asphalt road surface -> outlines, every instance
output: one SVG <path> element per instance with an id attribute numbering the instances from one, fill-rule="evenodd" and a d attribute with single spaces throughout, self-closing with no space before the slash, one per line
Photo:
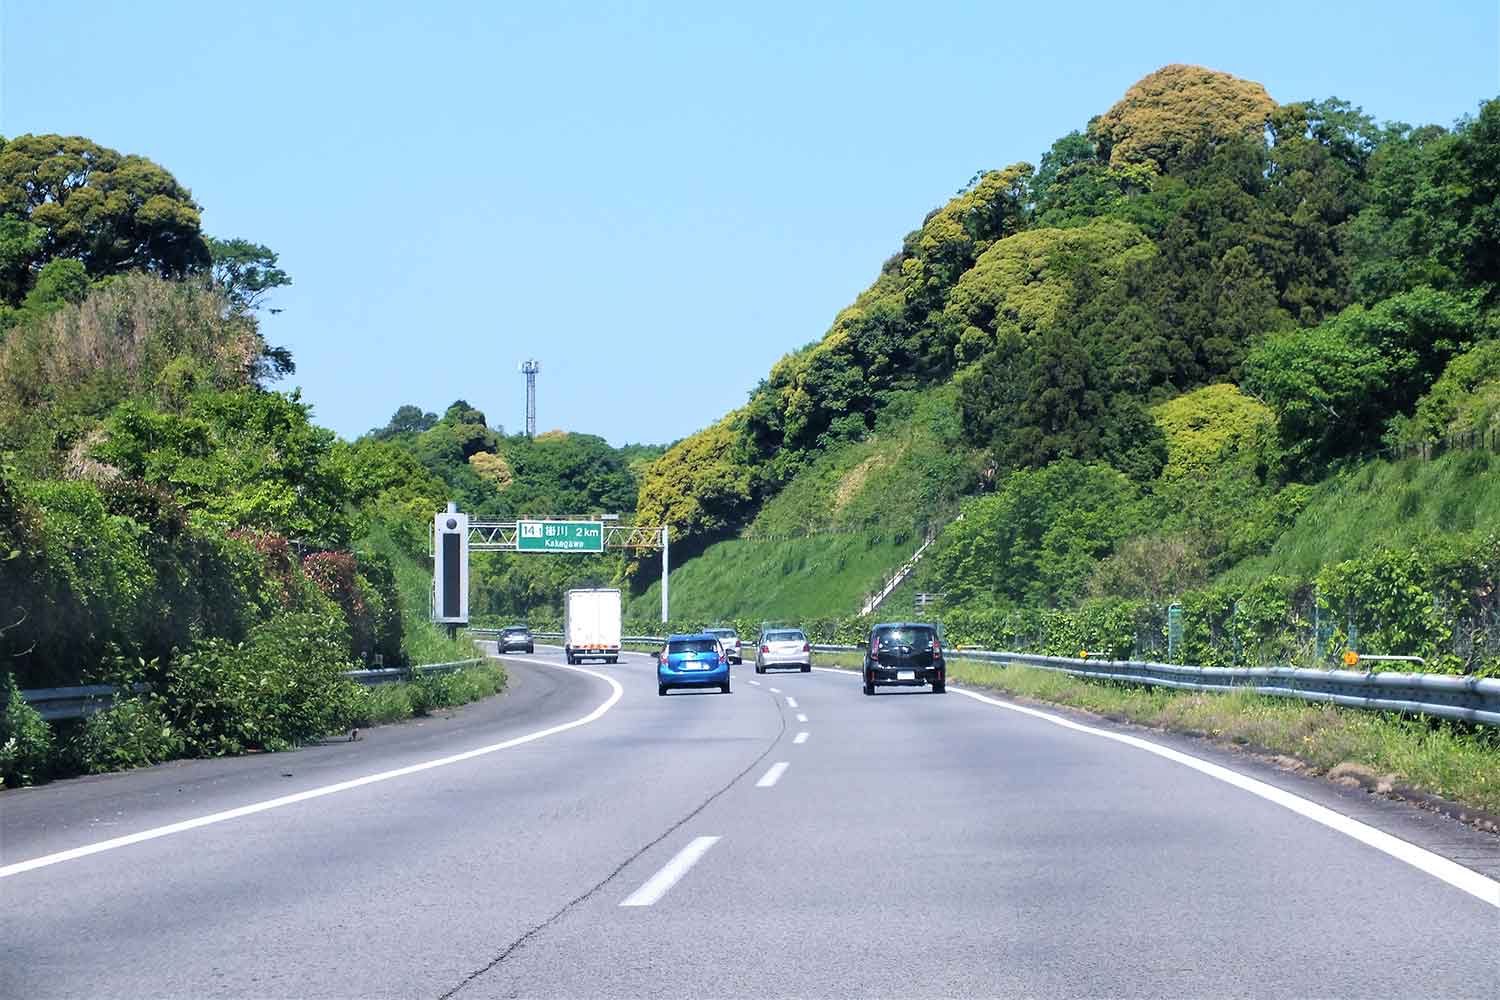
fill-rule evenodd
<path id="1" fill-rule="evenodd" d="M 570 671 L 554 650 L 510 660 L 513 691 L 442 718 L 384 728 L 288 754 L 190 762 L 0 794 L 0 996 L 196 997 L 825 996 L 1495 996 L 1500 987 L 1500 857 L 1495 839 L 1431 814 L 1284 773 L 1194 744 L 1096 724 L 1031 714 L 964 694 L 888 689 L 867 699 L 852 674 L 767 674 L 737 667 L 734 693 L 656 693 L 653 665 L 644 655 Z"/>

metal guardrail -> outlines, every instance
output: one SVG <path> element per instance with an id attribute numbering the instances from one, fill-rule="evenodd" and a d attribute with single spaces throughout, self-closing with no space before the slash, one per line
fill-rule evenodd
<path id="1" fill-rule="evenodd" d="M 22 690 L 19 695 L 47 721 L 57 721 L 82 719 L 112 706 L 120 690 L 110 685 L 89 685 L 73 687 Z M 416 674 L 444 673 L 485 662 L 487 658 L 479 657 L 466 660 L 406 667 L 365 669 L 344 671 L 343 675 L 365 686 L 409 680 Z M 145 684 L 133 685 L 132 693 L 140 693 L 149 689 Z"/>
<path id="2" fill-rule="evenodd" d="M 1117 661 L 1045 656 L 1015 652 L 959 649 L 948 652 L 950 658 L 1025 665 L 1084 677 L 1180 689 L 1222 692 L 1238 690 L 1365 709 L 1426 715 L 1500 726 L 1500 679 L 1425 673 L 1334 671 L 1285 667 L 1234 668 L 1188 666 L 1142 661 Z M 814 652 L 863 652 L 863 647 L 814 643 Z"/>

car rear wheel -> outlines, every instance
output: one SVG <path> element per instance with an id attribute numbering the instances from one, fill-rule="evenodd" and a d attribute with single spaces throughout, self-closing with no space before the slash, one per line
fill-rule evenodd
<path id="1" fill-rule="evenodd" d="M 608 656 L 605 661 L 609 664 L 615 664 L 619 661 L 617 656 Z"/>
<path id="2" fill-rule="evenodd" d="M 721 686 L 721 693 L 726 694 L 731 694 L 731 684 L 727 682 Z"/>
<path id="3" fill-rule="evenodd" d="M 534 645 L 529 644 L 526 648 L 526 654 L 530 655 L 534 654 Z"/>
<path id="4" fill-rule="evenodd" d="M 945 679 L 937 679 L 932 682 L 932 692 L 935 694 L 944 694 L 946 689 L 945 683 Z"/>
<path id="5" fill-rule="evenodd" d="M 868 696 L 874 695 L 875 691 L 875 685 L 871 676 L 866 674 L 863 687 L 863 693 Z"/>
<path id="6" fill-rule="evenodd" d="M 666 685 L 660 684 L 658 686 L 658 692 L 659 696 L 665 696 L 668 689 Z"/>
<path id="7" fill-rule="evenodd" d="M 810 672 L 812 668 L 810 664 L 806 664 L 801 666 L 801 672 Z"/>
<path id="8" fill-rule="evenodd" d="M 763 674 L 767 671 L 765 667 L 762 663 L 757 662 L 755 666 L 755 672 L 759 674 Z"/>

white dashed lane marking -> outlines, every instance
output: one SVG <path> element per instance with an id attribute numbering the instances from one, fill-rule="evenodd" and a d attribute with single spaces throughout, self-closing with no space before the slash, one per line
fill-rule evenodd
<path id="1" fill-rule="evenodd" d="M 771 766 L 768 770 L 756 783 L 757 787 L 766 788 L 772 787 L 778 782 L 789 767 L 789 762 L 777 762 Z"/>
<path id="2" fill-rule="evenodd" d="M 795 736 L 793 742 L 795 744 L 803 744 L 808 740 L 809 733 L 805 731 L 801 731 Z"/>
<path id="3" fill-rule="evenodd" d="M 625 907 L 644 907 L 651 906 L 663 897 L 721 838 L 717 836 L 701 836 L 694 839 L 644 884 L 619 904 Z"/>

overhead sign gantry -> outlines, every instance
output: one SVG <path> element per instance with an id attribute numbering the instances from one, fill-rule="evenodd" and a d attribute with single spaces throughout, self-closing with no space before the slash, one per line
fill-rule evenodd
<path id="1" fill-rule="evenodd" d="M 449 502 L 447 512 L 435 515 L 433 544 L 434 562 L 433 621 L 458 626 L 468 622 L 468 556 L 471 551 L 571 554 L 600 554 L 609 550 L 661 550 L 661 621 L 666 622 L 669 616 L 669 531 L 666 525 L 655 526 L 619 523 L 615 518 L 560 517 L 499 522 L 473 521 L 457 510 L 456 502 Z"/>

